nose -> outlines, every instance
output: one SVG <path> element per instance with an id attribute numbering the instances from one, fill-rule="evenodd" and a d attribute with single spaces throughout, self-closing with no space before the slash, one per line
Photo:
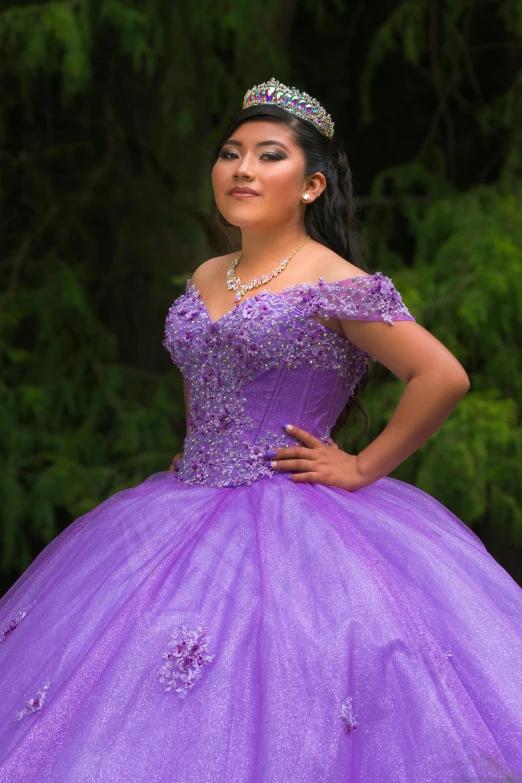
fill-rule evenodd
<path id="1" fill-rule="evenodd" d="M 252 170 L 251 161 L 251 157 L 248 153 L 238 158 L 236 168 L 234 174 L 234 178 L 238 179 L 238 178 L 251 180 L 254 176 Z"/>

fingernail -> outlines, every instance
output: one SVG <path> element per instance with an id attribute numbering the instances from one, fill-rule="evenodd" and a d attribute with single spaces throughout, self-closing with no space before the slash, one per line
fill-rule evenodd
<path id="1" fill-rule="evenodd" d="M 285 430 L 290 431 L 294 428 L 293 427 L 291 424 L 287 424 L 283 425 L 283 427 Z"/>
<path id="2" fill-rule="evenodd" d="M 270 467 L 272 468 L 276 468 L 277 466 L 277 462 L 275 461 L 271 461 L 270 463 Z"/>
<path id="3" fill-rule="evenodd" d="M 292 478 L 292 474 L 288 473 L 285 473 L 281 475 L 285 476 L 284 477 L 291 480 Z"/>
<path id="4" fill-rule="evenodd" d="M 271 450 L 273 451 L 267 451 L 264 455 L 265 458 L 273 458 L 277 456 L 277 451 Z"/>
<path id="5" fill-rule="evenodd" d="M 179 461 L 176 460 L 174 463 L 174 467 L 177 469 L 179 469 L 180 465 Z"/>

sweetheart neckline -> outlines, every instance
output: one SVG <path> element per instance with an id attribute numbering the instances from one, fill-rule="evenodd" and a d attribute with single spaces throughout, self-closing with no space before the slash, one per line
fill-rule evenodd
<path id="1" fill-rule="evenodd" d="M 274 292 L 269 289 L 264 289 L 257 293 L 242 300 L 231 308 L 219 318 L 213 321 L 207 306 L 195 284 L 191 282 L 192 278 L 187 279 L 186 293 L 193 292 L 199 300 L 203 306 L 209 322 L 212 326 L 216 325 L 251 299 L 255 299 L 261 296 L 282 296 L 288 291 L 303 288 L 317 287 L 321 285 L 328 284 L 332 285 L 346 283 L 367 278 L 383 277 L 383 275 L 380 271 L 373 274 L 365 274 L 339 280 L 335 281 L 327 281 L 322 277 L 315 283 L 308 281 L 284 287 L 280 292 Z M 331 332 L 344 336 L 335 330 L 325 327 Z M 315 321 L 321 325 L 325 325 Z"/>

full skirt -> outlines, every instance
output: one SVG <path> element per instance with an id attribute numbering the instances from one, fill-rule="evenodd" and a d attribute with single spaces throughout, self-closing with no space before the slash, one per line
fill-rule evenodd
<path id="1" fill-rule="evenodd" d="M 236 488 L 185 484 L 166 471 L 116 494 L 71 524 L 46 547 L 0 601 L 0 783 L 458 783 L 465 781 L 522 781 L 522 591 L 468 527 L 432 497 L 406 483 L 386 478 L 354 493 L 318 484 L 292 483 L 279 473 Z"/>

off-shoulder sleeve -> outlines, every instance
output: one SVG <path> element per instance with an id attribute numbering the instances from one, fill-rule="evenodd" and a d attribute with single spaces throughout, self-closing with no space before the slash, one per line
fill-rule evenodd
<path id="1" fill-rule="evenodd" d="M 400 294 L 395 287 L 391 279 L 378 272 L 372 275 L 365 275 L 334 282 L 328 282 L 321 278 L 318 283 L 304 290 L 295 291 L 296 304 L 305 309 L 308 315 L 315 315 L 326 319 L 333 318 L 368 321 L 384 321 L 391 324 L 395 321 L 407 320 L 416 321 L 404 304 Z"/>

